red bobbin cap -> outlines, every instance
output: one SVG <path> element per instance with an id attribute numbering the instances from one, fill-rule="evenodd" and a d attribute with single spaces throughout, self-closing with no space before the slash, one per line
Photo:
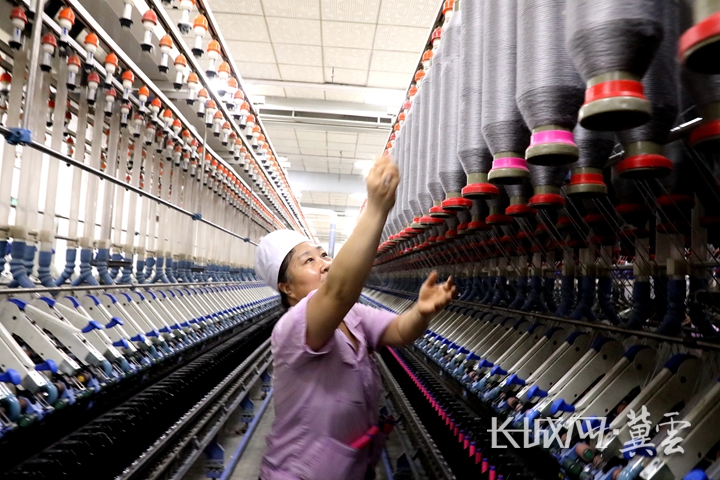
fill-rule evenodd
<path id="1" fill-rule="evenodd" d="M 430 210 L 430 216 L 437 217 L 444 217 L 446 218 L 455 215 L 456 213 L 450 210 L 446 210 L 441 207 L 443 206 L 433 206 Z"/>
<path id="2" fill-rule="evenodd" d="M 499 191 L 498 187 L 492 184 L 488 183 L 476 183 L 474 184 L 470 184 L 463 188 L 461 193 L 463 197 L 470 198 L 490 198 L 495 197 L 499 195 Z"/>
<path id="3" fill-rule="evenodd" d="M 489 228 L 489 227 L 485 221 L 478 220 L 476 221 L 471 221 L 468 225 L 468 229 L 471 230 L 485 230 Z"/>
<path id="4" fill-rule="evenodd" d="M 509 224 L 513 221 L 512 217 L 505 214 L 492 214 L 487 217 L 485 221 L 488 225 L 505 224 Z"/>
<path id="5" fill-rule="evenodd" d="M 680 38 L 678 44 L 678 60 L 688 68 L 693 71 L 703 74 L 715 74 L 720 73 L 720 70 L 713 60 L 717 58 L 718 53 L 720 53 L 720 12 L 716 12 L 695 25 L 684 32 Z"/>
<path id="6" fill-rule="evenodd" d="M 619 175 L 624 178 L 641 179 L 656 178 L 668 175 L 673 169 L 672 162 L 664 156 L 655 154 L 642 154 L 629 157 L 617 163 L 616 170 Z"/>
<path id="7" fill-rule="evenodd" d="M 441 206 L 443 209 L 452 210 L 461 210 L 468 209 L 472 207 L 472 200 L 460 197 L 454 197 L 452 198 L 448 198 L 441 202 Z"/>
<path id="8" fill-rule="evenodd" d="M 537 214 L 537 209 L 532 208 L 525 204 L 519 204 L 515 205 L 511 205 L 506 208 L 505 213 L 510 216 L 515 217 L 527 217 L 532 216 Z"/>
<path id="9" fill-rule="evenodd" d="M 689 139 L 691 147 L 697 147 L 707 142 L 720 139 L 720 120 L 714 120 L 703 124 L 693 130 L 690 135 Z"/>
<path id="10" fill-rule="evenodd" d="M 565 201 L 563 197 L 558 194 L 546 193 L 544 194 L 538 194 L 531 197 L 528 202 L 528 206 L 535 208 L 547 209 L 550 208 L 560 208 L 565 205 Z"/>

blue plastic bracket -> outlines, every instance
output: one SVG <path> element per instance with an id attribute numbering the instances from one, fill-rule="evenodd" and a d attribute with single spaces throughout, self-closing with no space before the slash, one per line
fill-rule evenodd
<path id="1" fill-rule="evenodd" d="M 14 146 L 17 145 L 25 145 L 31 142 L 32 138 L 32 134 L 29 129 L 17 128 L 9 128 L 8 132 L 5 136 L 7 143 Z"/>

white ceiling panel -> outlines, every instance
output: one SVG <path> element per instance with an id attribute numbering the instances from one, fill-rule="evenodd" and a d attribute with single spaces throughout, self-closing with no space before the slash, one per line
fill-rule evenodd
<path id="1" fill-rule="evenodd" d="M 326 149 L 327 145 L 325 141 L 317 141 L 309 140 L 301 137 L 297 140 L 301 149 Z M 307 155 L 311 155 L 312 154 L 303 152 Z"/>
<path id="2" fill-rule="evenodd" d="M 276 139 L 289 139 L 296 140 L 295 130 L 290 128 L 291 129 L 280 128 L 274 126 L 266 127 L 271 136 L 273 141 Z M 261 116 L 262 114 L 262 108 L 261 110 Z"/>
<path id="3" fill-rule="evenodd" d="M 248 87 L 248 90 L 251 95 L 257 95 L 279 97 L 285 97 L 285 93 L 283 87 L 276 86 L 270 85 L 253 85 Z"/>
<path id="4" fill-rule="evenodd" d="M 354 155 L 356 144 L 332 143 L 328 143 L 328 147 L 329 151 L 338 151 L 343 153 L 336 156 L 340 157 L 353 157 Z"/>
<path id="5" fill-rule="evenodd" d="M 280 72 L 283 80 L 290 81 L 308 82 L 317 83 L 323 83 L 322 67 L 314 67 L 294 65 L 279 65 Z"/>
<path id="6" fill-rule="evenodd" d="M 382 146 L 374 145 L 358 145 L 356 151 L 359 158 L 363 154 L 377 154 L 382 153 Z"/>
<path id="7" fill-rule="evenodd" d="M 374 51 L 372 57 L 371 66 L 371 70 L 375 71 L 403 73 L 407 75 L 408 71 L 412 72 L 417 65 L 419 57 L 417 53 L 401 52 Z M 409 83 L 409 77 L 406 77 L 406 84 Z"/>
<path id="8" fill-rule="evenodd" d="M 264 10 L 266 16 L 286 17 L 298 19 L 320 19 L 320 13 L 319 0 L 262 0 Z"/>
<path id="9" fill-rule="evenodd" d="M 257 96 L 290 98 L 277 101 L 295 109 L 297 105 L 313 105 L 313 111 L 349 114 L 367 108 L 375 109 L 373 114 L 384 115 L 387 108 L 396 108 L 395 91 L 401 97 L 416 68 L 416 64 L 440 5 L 440 0 L 206 0 L 216 17 L 240 73 L 245 79 L 257 79 L 249 82 L 248 94 Z M 359 135 L 356 128 L 334 125 L 329 132 L 320 125 L 308 126 L 267 121 L 267 134 L 279 156 L 287 157 L 291 165 L 288 170 L 351 175 L 362 175 L 362 168 L 354 167 L 357 160 L 370 160 L 383 151 L 389 131 L 369 129 Z M 334 205 L 339 209 L 360 207 L 362 202 L 339 192 L 303 192 L 303 204 Z M 329 226 L 327 217 L 314 220 L 314 228 L 326 239 Z M 338 224 L 338 233 L 351 230 Z M 305 83 L 315 83 L 319 88 L 306 88 Z M 173 10 L 174 20 L 179 19 L 179 10 Z M 184 37 L 189 42 L 194 41 L 191 34 Z M 335 85 L 322 87 L 323 82 Z M 264 110 L 259 106 L 261 118 Z"/>
<path id="10" fill-rule="evenodd" d="M 364 86 L 367 81 L 368 71 L 366 70 L 345 69 L 339 68 L 333 68 L 325 67 L 325 82 L 328 83 L 356 85 Z"/>
<path id="11" fill-rule="evenodd" d="M 358 145 L 381 145 L 381 146 L 385 145 L 388 135 L 384 133 L 374 134 L 367 134 L 361 133 L 358 137 Z"/>
<path id="12" fill-rule="evenodd" d="M 354 157 L 355 153 L 354 147 L 350 148 L 351 149 L 346 148 L 338 149 L 334 149 L 328 148 L 328 156 L 337 158 L 339 159 L 345 157 Z"/>
<path id="13" fill-rule="evenodd" d="M 375 37 L 374 50 L 410 52 L 416 54 L 416 61 L 419 57 L 421 52 L 426 43 L 428 35 L 428 28 L 410 27 L 382 25 L 378 25 L 377 31 Z"/>
<path id="14" fill-rule="evenodd" d="M 325 166 L 309 166 L 305 165 L 305 171 L 310 172 L 327 173 L 327 167 Z"/>
<path id="15" fill-rule="evenodd" d="M 326 149 L 322 149 L 306 148 L 301 147 L 301 153 L 304 155 L 310 155 L 325 156 L 327 155 L 327 151 Z"/>
<path id="16" fill-rule="evenodd" d="M 227 41 L 228 49 L 233 58 L 237 62 L 270 63 L 276 61 L 271 43 L 265 43 L 245 41 Z"/>
<path id="17" fill-rule="evenodd" d="M 267 22 L 270 30 L 273 43 L 297 44 L 302 45 L 321 45 L 320 21 L 316 20 L 273 17 L 266 17 Z"/>
<path id="18" fill-rule="evenodd" d="M 353 133 L 328 132 L 327 137 L 328 142 L 343 143 L 347 144 L 348 143 L 353 144 L 353 145 L 357 143 L 358 135 Z"/>
<path id="19" fill-rule="evenodd" d="M 243 14 L 256 15 L 263 15 L 263 11 L 260 0 L 208 0 L 210 8 L 214 13 L 218 13 L 222 12 Z"/>
<path id="20" fill-rule="evenodd" d="M 373 87 L 397 89 L 402 89 L 408 86 L 412 77 L 412 72 L 408 73 L 398 73 L 382 72 L 370 71 L 368 79 L 368 86 Z"/>
<path id="21" fill-rule="evenodd" d="M 308 45 L 275 44 L 274 48 L 277 61 L 280 64 L 300 65 L 309 66 L 323 66 L 322 50 L 320 46 Z"/>
<path id="22" fill-rule="evenodd" d="M 289 98 L 300 98 L 321 100 L 325 100 L 325 93 L 323 89 L 315 88 L 297 88 L 285 87 L 286 95 Z"/>
<path id="23" fill-rule="evenodd" d="M 261 63 L 239 62 L 237 66 L 242 77 L 254 79 L 277 80 L 281 78 L 276 63 Z"/>
<path id="24" fill-rule="evenodd" d="M 381 5 L 378 24 L 395 25 L 423 27 L 429 28 L 435 18 L 440 8 L 441 2 L 437 0 L 395 0 L 391 1 L 384 1 Z"/>
<path id="25" fill-rule="evenodd" d="M 310 140 L 320 142 L 324 142 L 328 139 L 325 131 L 312 131 L 300 130 L 296 129 L 296 134 L 298 139 L 303 140 Z"/>
<path id="26" fill-rule="evenodd" d="M 326 46 L 324 49 L 324 61 L 326 67 L 356 69 L 367 70 L 370 60 L 371 50 L 367 49 L 330 47 Z"/>
<path id="27" fill-rule="evenodd" d="M 223 13 L 215 13 L 216 20 L 225 40 L 237 40 L 263 42 L 269 42 L 270 40 L 264 19 L 257 16 Z M 242 28 L 238 28 L 241 24 Z"/>
<path id="28" fill-rule="evenodd" d="M 380 0 L 322 0 L 322 18 L 326 20 L 367 23 L 376 23 L 378 15 Z"/>
<path id="29" fill-rule="evenodd" d="M 284 155 L 299 155 L 300 153 L 300 149 L 296 147 L 282 147 L 278 148 L 278 153 Z"/>
<path id="30" fill-rule="evenodd" d="M 296 147 L 298 146 L 297 141 L 293 138 L 276 138 L 274 134 L 270 133 L 273 137 L 272 142 L 275 147 L 279 149 L 281 148 Z"/>
<path id="31" fill-rule="evenodd" d="M 339 47 L 350 48 L 371 49 L 373 44 L 375 30 L 376 26 L 373 24 L 366 24 L 326 21 L 322 21 L 323 46 L 328 47 Z"/>
<path id="32" fill-rule="evenodd" d="M 347 91 L 331 90 L 326 90 L 325 95 L 327 101 L 344 102 L 359 103 L 363 103 L 365 99 L 365 94 L 362 92 Z"/>

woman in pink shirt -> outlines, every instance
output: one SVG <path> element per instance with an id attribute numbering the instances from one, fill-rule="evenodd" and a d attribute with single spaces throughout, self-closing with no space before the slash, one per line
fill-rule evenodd
<path id="1" fill-rule="evenodd" d="M 262 462 L 260 476 L 261 480 L 360 480 L 373 478 L 375 463 L 379 457 L 381 442 L 377 435 L 363 447 L 357 448 L 358 442 L 378 421 L 378 404 L 382 383 L 370 352 L 385 346 L 398 346 L 411 343 L 425 331 L 431 318 L 453 298 L 455 291 L 452 281 L 436 285 L 436 273 L 431 274 L 420 289 L 418 302 L 400 316 L 356 303 L 373 263 L 386 218 L 395 201 L 395 193 L 399 180 L 397 166 L 384 156 L 375 163 L 366 180 L 368 196 L 367 205 L 354 231 L 334 261 L 323 249 L 296 232 L 284 230 L 272 232 L 261 240 L 256 253 L 256 271 L 263 281 L 280 292 L 284 305 L 289 309 L 278 322 L 272 333 L 272 350 L 274 358 L 274 398 L 275 420 L 267 439 L 267 450 Z"/>

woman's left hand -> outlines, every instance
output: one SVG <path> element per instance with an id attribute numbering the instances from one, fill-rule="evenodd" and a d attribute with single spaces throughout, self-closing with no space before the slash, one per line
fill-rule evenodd
<path id="1" fill-rule="evenodd" d="M 421 287 L 419 293 L 417 304 L 418 312 L 423 316 L 434 315 L 443 309 L 448 303 L 456 297 L 456 289 L 450 276 L 445 283 L 436 284 L 438 274 L 434 270 L 428 277 Z"/>

